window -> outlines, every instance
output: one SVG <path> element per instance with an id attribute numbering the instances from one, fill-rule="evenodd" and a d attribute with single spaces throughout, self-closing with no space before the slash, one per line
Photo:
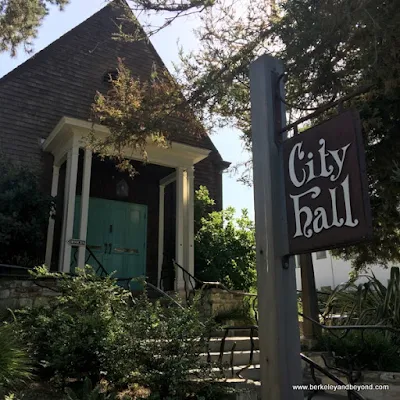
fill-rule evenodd
<path id="1" fill-rule="evenodd" d="M 119 74 L 117 69 L 112 69 L 114 70 L 108 70 L 103 76 L 103 82 L 109 84 L 110 84 L 114 81 L 118 79 L 118 76 Z"/>
<path id="2" fill-rule="evenodd" d="M 316 253 L 316 259 L 318 260 L 322 259 L 326 259 L 327 257 L 327 252 L 325 251 L 319 251 L 317 252 Z"/>

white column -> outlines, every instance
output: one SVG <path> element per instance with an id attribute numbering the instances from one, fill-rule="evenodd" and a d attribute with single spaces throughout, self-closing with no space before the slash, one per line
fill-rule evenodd
<path id="1" fill-rule="evenodd" d="M 47 235 L 46 252 L 45 259 L 45 263 L 48 269 L 50 269 L 51 265 L 53 245 L 54 235 L 54 230 L 55 222 L 53 213 L 51 210 L 50 214 Z M 54 199 L 57 195 L 58 190 L 59 174 L 60 167 L 57 165 L 53 165 L 52 183 L 51 190 L 51 195 Z"/>
<path id="2" fill-rule="evenodd" d="M 71 157 L 69 157 L 67 152 L 65 177 L 64 190 L 63 211 L 62 222 L 61 237 L 60 241 L 59 262 L 59 271 L 63 271 L 64 250 L 65 248 L 65 235 L 67 215 L 68 205 L 68 199 L 70 183 L 71 169 Z"/>
<path id="3" fill-rule="evenodd" d="M 64 207 L 63 236 L 61 259 L 60 263 L 62 272 L 70 272 L 71 254 L 71 245 L 67 242 L 72 238 L 75 208 L 76 188 L 79 153 L 79 147 L 73 147 L 68 153 L 67 163 L 66 186 L 65 184 L 66 193 L 65 197 L 66 203 Z"/>
<path id="4" fill-rule="evenodd" d="M 184 183 L 184 168 L 178 167 L 176 171 L 176 242 L 175 259 L 178 264 L 184 267 L 184 233 L 185 213 L 184 204 L 185 200 Z M 178 267 L 176 270 L 175 289 L 180 290 L 184 288 L 183 273 Z"/>
<path id="5" fill-rule="evenodd" d="M 187 170 L 187 239 L 187 256 L 186 267 L 191 274 L 194 275 L 194 193 L 194 168 L 190 166 Z"/>
<path id="6" fill-rule="evenodd" d="M 82 186 L 81 205 L 80 235 L 79 239 L 86 241 L 87 236 L 88 214 L 89 205 L 90 189 L 91 174 L 92 160 L 92 151 L 89 149 L 85 149 L 84 157 L 83 174 Z M 82 269 L 85 265 L 86 246 L 80 246 L 78 252 L 78 267 Z"/>
<path id="7" fill-rule="evenodd" d="M 164 199 L 165 191 L 165 185 L 159 185 L 159 224 L 158 247 L 158 266 L 157 283 L 157 287 L 161 287 L 161 277 L 163 260 L 164 246 L 164 219 L 165 197 Z"/>

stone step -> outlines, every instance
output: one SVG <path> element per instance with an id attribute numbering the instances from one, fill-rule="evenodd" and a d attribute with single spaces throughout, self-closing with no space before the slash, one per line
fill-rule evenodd
<path id="1" fill-rule="evenodd" d="M 318 393 L 312 397 L 312 400 L 343 400 L 348 399 L 348 397 L 346 393 L 335 393 L 321 392 L 319 393 Z M 309 397 L 305 396 L 304 399 L 306 399 Z"/>
<path id="2" fill-rule="evenodd" d="M 224 348 L 224 352 L 230 352 L 236 342 L 235 351 L 251 351 L 251 342 L 249 337 L 235 336 L 237 337 L 227 337 L 225 341 Z M 218 338 L 212 337 L 209 342 L 209 352 L 219 352 L 220 350 L 222 338 Z M 254 341 L 254 350 L 259 350 L 259 338 L 255 336 Z"/>
<path id="3" fill-rule="evenodd" d="M 228 332 L 227 337 L 245 337 L 249 338 L 251 335 L 251 329 L 229 329 Z M 220 330 L 213 331 L 212 334 L 213 337 L 223 337 L 226 333 L 224 329 L 218 329 Z M 258 337 L 258 330 L 254 328 L 253 333 L 253 337 Z"/>
<path id="4" fill-rule="evenodd" d="M 250 363 L 251 350 L 239 351 L 234 350 L 233 354 L 233 365 L 235 366 L 246 365 Z M 230 364 L 231 362 L 232 353 L 228 351 L 223 353 L 222 360 L 219 359 L 220 355 L 219 351 L 217 352 L 209 352 L 210 360 L 213 363 L 217 363 L 221 361 L 223 364 Z M 259 364 L 260 360 L 260 354 L 259 350 L 254 350 L 253 355 L 252 364 Z M 203 362 L 207 362 L 208 358 L 208 354 L 206 353 L 201 354 L 201 358 Z"/>
<path id="5" fill-rule="evenodd" d="M 232 368 L 225 366 L 221 369 L 222 368 L 215 368 L 211 369 L 217 374 L 221 374 L 223 378 L 227 379 L 238 378 L 237 373 L 241 372 L 240 373 L 241 377 L 245 380 L 258 381 L 260 380 L 260 364 L 255 364 L 257 365 L 252 365 L 245 369 L 246 365 L 237 365 Z"/>

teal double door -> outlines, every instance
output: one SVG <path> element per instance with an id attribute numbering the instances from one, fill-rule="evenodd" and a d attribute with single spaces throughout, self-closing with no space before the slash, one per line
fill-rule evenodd
<path id="1" fill-rule="evenodd" d="M 147 206 L 143 205 L 117 201 L 95 198 L 89 198 L 89 204 L 87 238 L 86 240 L 87 246 L 93 253 L 99 262 L 101 263 L 108 274 L 114 273 L 113 277 L 120 278 L 134 278 L 145 276 L 146 272 L 146 249 L 147 227 Z M 76 202 L 74 229 L 74 238 L 79 238 L 79 226 L 81 206 L 81 199 L 78 195 Z M 88 264 L 97 269 L 98 265 L 89 255 L 87 250 Z"/>

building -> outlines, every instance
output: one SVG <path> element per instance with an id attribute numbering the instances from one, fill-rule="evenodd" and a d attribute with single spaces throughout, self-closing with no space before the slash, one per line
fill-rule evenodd
<path id="1" fill-rule="evenodd" d="M 115 270 L 120 278 L 146 275 L 151 283 L 159 285 L 162 279 L 168 277 L 170 284 L 179 289 L 183 284 L 182 272 L 175 274 L 170 260 L 174 259 L 192 273 L 194 272 L 193 223 L 194 188 L 205 184 L 216 202 L 216 209 L 222 209 L 222 172 L 229 164 L 224 161 L 208 136 L 196 137 L 182 127 L 181 133 L 171 137 L 171 147 L 164 149 L 148 144 L 148 164 L 143 165 L 140 155 L 128 148 L 126 154 L 141 174 L 133 179 L 117 170 L 111 161 L 102 161 L 85 147 L 82 140 L 91 130 L 90 111 L 96 91 L 107 91 L 105 76 L 116 68 L 118 57 L 123 58 L 125 65 L 142 80 L 148 79 L 155 63 L 159 68 L 166 68 L 149 41 L 115 41 L 112 35 L 118 32 L 123 9 L 113 2 L 0 79 L 0 151 L 2 155 L 29 168 L 39 168 L 45 190 L 57 199 L 56 218 L 49 221 L 46 249 L 42 259 L 51 269 L 67 272 L 88 262 L 96 268 L 101 264 L 108 273 Z M 95 125 L 95 134 L 106 136 L 109 132 L 105 125 Z"/>
<path id="2" fill-rule="evenodd" d="M 342 259 L 333 257 L 329 251 L 319 251 L 312 254 L 315 279 L 316 289 L 319 290 L 326 288 L 334 288 L 340 284 L 349 280 L 349 275 L 352 269 L 351 267 L 351 263 Z M 385 286 L 390 276 L 390 268 L 386 269 L 378 265 L 371 265 L 364 274 L 371 276 L 374 274 Z M 296 277 L 297 289 L 301 291 L 301 275 L 300 268 L 296 268 Z M 365 281 L 365 278 L 360 278 L 359 282 Z"/>

